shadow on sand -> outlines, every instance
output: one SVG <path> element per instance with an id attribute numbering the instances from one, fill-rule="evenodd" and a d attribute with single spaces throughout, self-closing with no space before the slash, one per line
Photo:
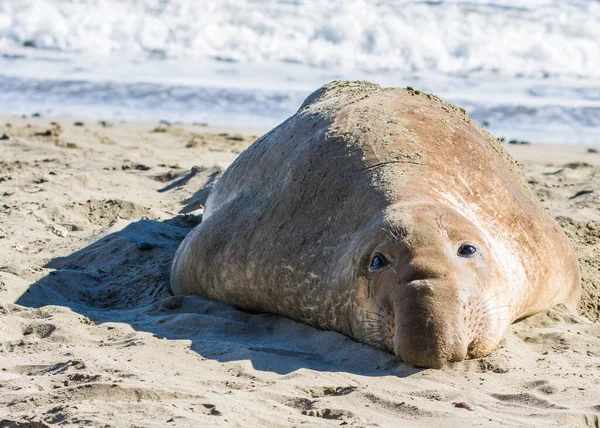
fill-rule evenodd
<path id="1" fill-rule="evenodd" d="M 304 368 L 322 371 L 346 372 L 369 376 L 407 376 L 419 371 L 402 364 L 391 354 L 356 342 L 346 336 L 333 332 L 319 330 L 282 317 L 266 314 L 250 314 L 226 304 L 192 296 L 171 296 L 169 292 L 169 275 L 171 262 L 178 245 L 185 236 L 200 220 L 193 215 L 180 215 L 167 221 L 140 220 L 128 224 L 124 227 L 117 222 L 110 234 L 71 255 L 54 259 L 44 267 L 55 270 L 29 288 L 15 303 L 30 307 L 53 305 L 65 306 L 97 322 L 120 322 L 130 324 L 134 329 L 151 333 L 161 338 L 191 340 L 191 349 L 201 356 L 222 362 L 250 360 L 255 369 L 285 374 Z"/>

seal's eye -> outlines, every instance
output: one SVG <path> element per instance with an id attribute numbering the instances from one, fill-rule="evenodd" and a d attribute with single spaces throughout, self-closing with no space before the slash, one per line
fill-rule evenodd
<path id="1" fill-rule="evenodd" d="M 384 267 L 389 264 L 388 260 L 383 255 L 378 253 L 373 257 L 371 261 L 370 268 L 371 270 L 375 270 L 380 269 Z"/>
<path id="2" fill-rule="evenodd" d="M 457 255 L 467 258 L 472 257 L 477 253 L 477 249 L 475 246 L 468 244 L 464 244 L 459 247 Z"/>

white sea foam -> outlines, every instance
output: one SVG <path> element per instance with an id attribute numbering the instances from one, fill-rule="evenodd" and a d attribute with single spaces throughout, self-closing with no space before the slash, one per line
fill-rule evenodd
<path id="1" fill-rule="evenodd" d="M 472 116 L 500 136 L 537 141 L 596 143 L 600 121 L 600 0 L 473 0 L 469 1 L 241 0 L 0 0 L 0 111 L 22 112 L 45 111 L 55 114 L 97 115 L 138 119 L 194 120 L 245 125 L 271 126 L 290 115 L 308 93 L 328 80 L 358 78 L 395 86 L 410 85 L 436 93 L 466 108 Z"/>
<path id="2" fill-rule="evenodd" d="M 105 55 L 115 53 L 162 55 L 175 58 L 216 58 L 246 63 L 293 62 L 316 67 L 369 70 L 463 72 L 474 70 L 498 70 L 504 73 L 532 75 L 542 73 L 600 76 L 600 2 L 588 0 L 443 1 L 277 0 L 146 0 L 5 0 L 0 3 L 0 40 L 6 45 L 26 43 L 45 48 Z"/>

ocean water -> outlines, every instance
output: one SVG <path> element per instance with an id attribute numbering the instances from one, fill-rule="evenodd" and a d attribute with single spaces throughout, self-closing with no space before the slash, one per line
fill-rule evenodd
<path id="1" fill-rule="evenodd" d="M 499 137 L 536 142 L 551 142 L 595 145 L 600 143 L 600 0 L 475 0 L 469 1 L 247 0 L 0 0 L 0 112 L 100 117 L 109 119 L 162 120 L 264 127 L 274 126 L 293 113 L 311 91 L 334 79 L 363 79 L 389 86 L 410 86 L 436 94 L 466 109 L 472 117 Z"/>

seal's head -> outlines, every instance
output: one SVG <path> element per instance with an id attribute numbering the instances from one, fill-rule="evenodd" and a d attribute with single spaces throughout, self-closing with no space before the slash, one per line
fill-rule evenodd
<path id="1" fill-rule="evenodd" d="M 502 292 L 503 285 L 493 245 L 477 226 L 459 213 L 442 205 L 426 203 L 412 206 L 386 220 L 388 226 L 363 258 L 363 301 L 368 309 L 361 318 L 360 329 L 365 341 L 392 351 L 404 362 L 416 366 L 440 368 L 444 363 L 487 355 L 498 345 L 506 328 L 514 320 L 515 310 L 511 301 L 506 301 L 510 293 Z"/>

